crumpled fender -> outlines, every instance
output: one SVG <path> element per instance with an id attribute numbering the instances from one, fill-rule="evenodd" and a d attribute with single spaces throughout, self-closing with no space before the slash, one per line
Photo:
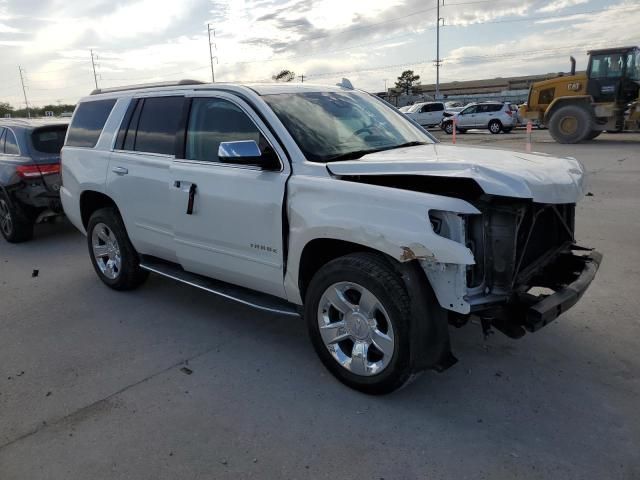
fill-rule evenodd
<path id="1" fill-rule="evenodd" d="M 341 240 L 366 246 L 386 254 L 401 262 L 416 260 L 437 263 L 468 265 L 475 263 L 472 252 L 463 244 L 438 235 L 433 231 L 429 218 L 429 210 L 436 210 L 464 214 L 480 214 L 479 210 L 469 203 L 459 199 L 374 185 L 364 184 L 314 176 L 293 175 L 288 184 L 287 213 L 289 224 L 288 258 L 285 287 L 289 300 L 302 305 L 298 280 L 301 256 L 305 246 L 311 241 L 317 239 L 328 239 Z"/>

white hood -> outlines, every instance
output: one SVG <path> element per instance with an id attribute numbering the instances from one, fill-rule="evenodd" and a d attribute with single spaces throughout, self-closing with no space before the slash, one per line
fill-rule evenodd
<path id="1" fill-rule="evenodd" d="M 330 163 L 326 166 L 333 175 L 419 175 L 469 178 L 474 179 L 487 194 L 530 199 L 539 203 L 575 203 L 584 195 L 585 171 L 580 162 L 572 158 L 561 158 L 549 156 L 545 154 L 530 154 L 479 147 L 466 147 L 437 144 L 390 150 L 366 155 L 357 160 Z"/>

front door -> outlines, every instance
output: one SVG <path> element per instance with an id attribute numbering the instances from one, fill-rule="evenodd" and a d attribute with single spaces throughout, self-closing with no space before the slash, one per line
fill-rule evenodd
<path id="1" fill-rule="evenodd" d="M 174 160 L 171 167 L 171 216 L 174 224 L 175 246 L 179 262 L 185 270 L 285 298 L 283 282 L 283 204 L 286 184 L 290 168 L 283 151 L 261 120 L 245 102 L 231 94 L 220 92 L 209 96 L 192 98 L 186 130 L 184 155 Z M 266 170 L 259 165 L 229 163 L 218 157 L 218 148 L 221 142 L 241 141 L 254 140 L 262 151 L 273 148 L 281 159 L 281 168 Z"/>
<path id="2" fill-rule="evenodd" d="M 470 128 L 475 126 L 475 118 L 476 114 L 477 106 L 470 106 L 462 111 L 458 116 L 458 126 L 465 128 Z"/>

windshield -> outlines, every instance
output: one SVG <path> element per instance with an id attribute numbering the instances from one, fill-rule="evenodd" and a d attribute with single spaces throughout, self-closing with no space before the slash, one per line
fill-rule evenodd
<path id="1" fill-rule="evenodd" d="M 277 94 L 265 95 L 264 99 L 287 129 L 308 160 L 316 162 L 326 162 L 359 158 L 368 153 L 407 146 L 434 143 L 433 137 L 414 125 L 402 115 L 376 98 L 357 92 L 315 92 L 311 93 Z"/>

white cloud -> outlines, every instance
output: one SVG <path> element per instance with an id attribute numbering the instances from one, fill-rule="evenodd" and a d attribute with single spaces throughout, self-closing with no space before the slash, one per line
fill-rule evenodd
<path id="1" fill-rule="evenodd" d="M 538 12 L 545 12 L 543 13 L 555 12 L 574 6 L 588 3 L 590 0 L 553 0 L 547 5 L 538 9 Z"/>
<path id="2" fill-rule="evenodd" d="M 209 18 L 201 13 L 207 9 L 202 0 L 135 0 L 100 14 L 95 9 L 106 4 L 97 0 L 43 0 L 39 18 L 31 17 L 32 32 L 2 32 L 1 28 L 24 29 L 26 25 L 9 19 L 16 13 L 7 7 L 22 0 L 0 1 L 0 101 L 21 102 L 16 74 L 19 63 L 27 67 L 28 93 L 35 103 L 86 95 L 93 87 L 89 48 L 97 51 L 101 87 L 182 78 L 210 79 L 206 23 L 212 21 L 216 28 L 217 57 L 216 79 L 226 81 L 266 81 L 280 69 L 289 68 L 315 82 L 334 84 L 346 75 L 358 87 L 374 91 L 382 90 L 385 77 L 390 86 L 401 71 L 410 67 L 422 76 L 422 83 L 432 83 L 436 75 L 431 61 L 435 51 L 434 12 L 423 0 L 211 0 Z M 578 60 L 578 68 L 584 68 L 587 49 L 599 46 L 637 43 L 636 27 L 640 22 L 640 6 L 636 0 L 622 0 L 606 11 L 532 21 L 541 12 L 555 12 L 588 0 L 559 0 L 549 6 L 537 0 L 504 0 L 497 2 L 444 6 L 446 25 L 459 25 L 443 31 L 441 53 L 445 60 L 441 75 L 443 81 L 539 73 L 568 70 L 568 55 L 573 54 Z M 499 27 L 480 25 L 489 22 L 502 22 Z"/>

